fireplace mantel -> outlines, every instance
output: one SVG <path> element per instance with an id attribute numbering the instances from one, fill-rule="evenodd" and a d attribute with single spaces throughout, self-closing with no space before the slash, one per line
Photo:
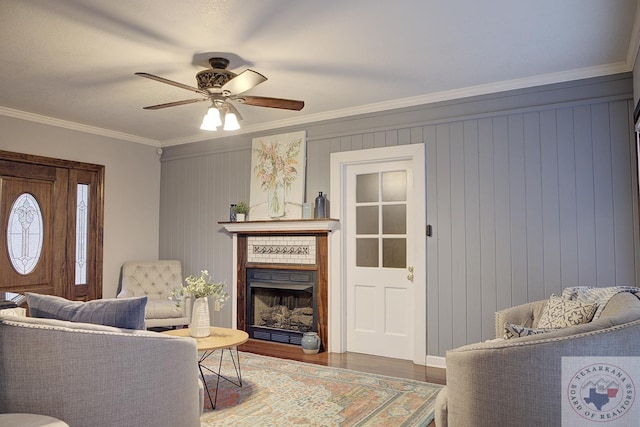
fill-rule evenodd
<path id="1" fill-rule="evenodd" d="M 298 220 L 273 220 L 255 221 L 233 222 L 219 222 L 228 232 L 233 233 L 292 232 L 299 232 L 303 231 L 314 232 L 332 232 L 340 222 L 335 219 L 300 219 Z"/>

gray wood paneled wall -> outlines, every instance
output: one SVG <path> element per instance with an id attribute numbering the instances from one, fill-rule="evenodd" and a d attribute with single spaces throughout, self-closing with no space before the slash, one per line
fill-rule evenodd
<path id="1" fill-rule="evenodd" d="M 273 131 L 268 134 L 307 129 L 307 201 L 330 188 L 329 153 L 403 144 L 426 143 L 426 190 L 427 222 L 433 226 L 434 236 L 427 239 L 427 354 L 442 357 L 447 349 L 493 337 L 495 310 L 544 298 L 571 285 L 637 284 L 638 280 L 638 209 L 636 157 L 632 121 L 632 80 L 628 74 L 453 101 Z M 249 199 L 251 134 L 230 138 L 167 148 L 163 157 L 161 178 L 160 257 L 183 260 L 186 275 L 208 268 L 217 280 L 231 280 L 231 239 L 216 222 L 228 219 L 229 203 Z M 220 325 L 231 325 L 229 305 L 213 319 Z"/>
<path id="2" fill-rule="evenodd" d="M 500 115 L 486 118 L 434 125 L 425 128 L 427 151 L 427 217 L 436 232 L 428 244 L 428 353 L 442 354 L 447 349 L 491 338 L 494 332 L 493 314 L 496 310 L 549 297 L 553 293 L 560 295 L 564 287 L 576 285 L 636 284 L 637 217 L 636 172 L 630 117 L 632 103 L 626 99 Z"/>

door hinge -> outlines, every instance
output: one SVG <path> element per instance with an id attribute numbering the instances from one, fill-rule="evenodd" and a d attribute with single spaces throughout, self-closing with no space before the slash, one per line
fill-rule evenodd
<path id="1" fill-rule="evenodd" d="M 432 237 L 432 227 L 431 225 L 427 225 L 426 228 L 426 236 L 431 237 Z"/>

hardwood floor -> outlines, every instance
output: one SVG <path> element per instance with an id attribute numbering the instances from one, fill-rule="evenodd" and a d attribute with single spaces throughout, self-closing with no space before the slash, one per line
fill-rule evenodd
<path id="1" fill-rule="evenodd" d="M 369 355 L 357 353 L 330 353 L 324 352 L 312 355 L 303 353 L 300 347 L 284 344 L 272 343 L 256 340 L 250 340 L 245 344 L 239 347 L 240 351 L 287 359 L 328 366 L 349 369 L 357 371 L 410 379 L 444 385 L 446 378 L 444 369 L 435 368 L 416 365 L 410 361 Z M 435 427 L 435 423 L 431 422 L 428 427 Z"/>

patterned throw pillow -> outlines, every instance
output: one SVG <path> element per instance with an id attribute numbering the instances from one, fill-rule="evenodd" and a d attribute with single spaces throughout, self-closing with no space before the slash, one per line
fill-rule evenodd
<path id="1" fill-rule="evenodd" d="M 26 293 L 30 316 L 32 317 L 54 319 L 77 322 L 98 324 L 120 328 L 145 330 L 145 309 L 147 302 L 147 296 L 116 299 L 99 299 L 86 302 L 71 301 L 61 297 L 31 293 Z"/>
<path id="2" fill-rule="evenodd" d="M 505 322 L 504 339 L 508 339 L 521 337 L 549 332 L 557 330 L 559 328 L 540 328 L 536 329 L 530 328 L 520 325 L 513 324 L 509 322 Z"/>
<path id="3" fill-rule="evenodd" d="M 544 309 L 538 324 L 538 328 L 560 328 L 582 324 L 590 322 L 594 315 L 597 308 L 597 304 L 583 304 L 576 301 L 564 299 L 555 295 L 551 295 L 549 301 Z"/>

